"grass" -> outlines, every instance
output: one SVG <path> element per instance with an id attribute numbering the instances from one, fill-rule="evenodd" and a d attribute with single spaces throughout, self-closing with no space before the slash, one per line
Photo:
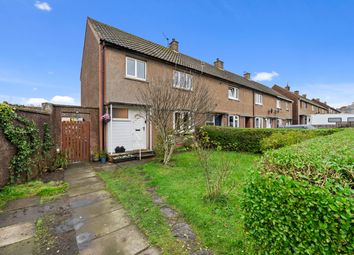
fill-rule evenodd
<path id="1" fill-rule="evenodd" d="M 211 152 L 213 161 L 216 165 L 227 159 L 233 164 L 233 170 L 231 176 L 236 185 L 235 189 L 229 195 L 227 201 L 221 204 L 207 202 L 203 199 L 206 194 L 203 172 L 193 152 L 188 152 L 175 155 L 171 166 L 163 166 L 156 162 L 151 162 L 139 167 L 133 167 L 111 173 L 102 173 L 101 175 L 108 185 L 108 189 L 112 191 L 128 210 L 138 224 L 146 233 L 153 242 L 163 248 L 166 254 L 182 254 L 177 252 L 171 252 L 176 242 L 171 237 L 167 226 L 164 222 L 158 209 L 152 202 L 149 195 L 145 190 L 149 186 L 155 186 L 158 193 L 166 199 L 168 203 L 182 214 L 200 238 L 203 244 L 218 254 L 248 254 L 252 253 L 245 236 L 241 214 L 240 202 L 243 186 L 251 167 L 258 156 L 253 154 L 230 152 Z M 150 180 L 147 184 L 146 177 Z M 167 244 L 164 239 L 168 240 Z"/>
<path id="2" fill-rule="evenodd" d="M 24 184 L 14 185 L 9 185 L 0 190 L 0 210 L 4 208 L 9 201 L 18 199 L 22 198 L 26 198 L 35 196 L 39 196 L 41 198 L 41 202 L 46 202 L 52 200 L 66 191 L 68 187 L 68 184 L 64 182 L 57 182 L 53 181 L 46 183 L 36 180 L 38 181 L 32 181 Z"/>
<path id="3" fill-rule="evenodd" d="M 118 169 L 113 172 L 102 172 L 98 175 L 106 182 L 107 188 L 122 204 L 127 209 L 129 214 L 133 220 L 146 235 L 151 243 L 151 244 L 159 246 L 162 250 L 164 254 L 173 254 L 180 255 L 187 254 L 182 243 L 177 241 L 172 235 L 166 222 L 161 214 L 159 209 L 152 201 L 150 195 L 146 190 L 147 186 L 146 185 L 144 174 L 142 167 L 133 167 L 135 168 Z"/>

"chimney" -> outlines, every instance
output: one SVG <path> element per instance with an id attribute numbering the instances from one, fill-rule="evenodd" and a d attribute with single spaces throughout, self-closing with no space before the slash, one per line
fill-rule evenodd
<path id="1" fill-rule="evenodd" d="M 293 92 L 297 95 L 299 95 L 299 91 L 297 90 Z"/>
<path id="2" fill-rule="evenodd" d="M 214 66 L 218 68 L 219 69 L 223 70 L 224 68 L 224 63 L 225 62 L 221 61 L 218 57 L 214 63 Z"/>
<path id="3" fill-rule="evenodd" d="M 252 75 L 248 72 L 244 72 L 243 77 L 247 79 L 248 80 L 250 80 L 251 76 Z"/>
<path id="4" fill-rule="evenodd" d="M 178 41 L 177 41 L 173 38 L 171 42 L 169 44 L 169 48 L 174 51 L 177 52 L 179 52 L 179 45 Z"/>
<path id="5" fill-rule="evenodd" d="M 327 105 L 327 102 L 326 101 L 322 102 Z"/>
<path id="6" fill-rule="evenodd" d="M 319 102 L 320 102 L 320 98 L 316 98 L 315 100 Z"/>
<path id="7" fill-rule="evenodd" d="M 305 98 L 307 98 L 307 94 L 305 94 L 301 95 Z"/>
<path id="8" fill-rule="evenodd" d="M 286 90 L 290 91 L 290 86 L 287 84 L 285 87 Z"/>

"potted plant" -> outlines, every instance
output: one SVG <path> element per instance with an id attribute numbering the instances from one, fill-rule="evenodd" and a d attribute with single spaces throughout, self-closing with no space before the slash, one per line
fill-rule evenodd
<path id="1" fill-rule="evenodd" d="M 92 160 L 94 161 L 92 162 L 96 162 L 100 161 L 100 154 L 97 150 L 93 155 Z"/>
<path id="2" fill-rule="evenodd" d="M 101 163 L 106 163 L 107 157 L 107 153 L 105 151 L 101 151 L 99 155 L 100 155 L 100 159 Z"/>

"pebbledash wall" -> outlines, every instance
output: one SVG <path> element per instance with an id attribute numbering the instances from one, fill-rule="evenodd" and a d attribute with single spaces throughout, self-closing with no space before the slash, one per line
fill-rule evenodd
<path id="1" fill-rule="evenodd" d="M 98 149 L 98 124 L 99 120 L 97 108 L 61 105 L 57 105 L 46 103 L 41 107 L 27 107 L 15 106 L 16 113 L 34 122 L 38 128 L 40 137 L 43 138 L 43 124 L 46 123 L 49 125 L 54 144 L 54 148 L 60 148 L 61 144 L 61 122 L 63 117 L 70 118 L 81 118 L 85 121 L 90 121 L 90 148 L 91 154 Z M 0 153 L 1 157 L 0 164 L 0 187 L 2 187 L 8 183 L 9 179 L 9 168 L 11 159 L 16 152 L 15 147 L 10 143 L 8 141 L 4 135 L 2 130 L 0 128 Z"/>

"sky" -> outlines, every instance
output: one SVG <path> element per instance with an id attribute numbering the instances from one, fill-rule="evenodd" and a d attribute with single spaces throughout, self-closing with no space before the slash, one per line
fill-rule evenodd
<path id="1" fill-rule="evenodd" d="M 354 0 L 265 0 L 231 1 L 223 0 L 181 1 L 156 0 L 148 1 L 124 1 L 114 0 L 110 1 L 52 0 L 41 1 L 23 0 L 0 0 L 0 101 L 22 104 L 37 105 L 45 101 L 62 104 L 80 104 L 80 73 L 86 20 L 88 16 L 159 44 L 166 45 L 166 38 L 176 38 L 181 52 L 210 63 L 214 62 L 217 57 L 223 60 L 225 69 L 241 75 L 246 71 L 251 73 L 251 78 L 268 86 L 289 84 L 292 90 L 297 90 L 311 98 L 319 98 L 335 107 L 351 104 L 354 100 Z"/>

